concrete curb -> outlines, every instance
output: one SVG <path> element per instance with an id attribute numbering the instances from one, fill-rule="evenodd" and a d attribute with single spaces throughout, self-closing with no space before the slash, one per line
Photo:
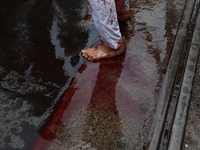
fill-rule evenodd
<path id="1" fill-rule="evenodd" d="M 189 105 L 189 103 L 191 95 L 193 83 L 195 75 L 196 67 L 198 61 L 198 57 L 200 48 L 200 12 L 199 10 L 197 19 L 193 37 L 192 36 L 192 41 L 188 58 L 185 71 L 184 76 L 182 83 L 181 90 L 179 98 L 177 107 L 174 121 L 173 125 L 172 132 L 169 145 L 169 150 L 178 150 L 182 148 L 182 142 L 184 137 L 184 133 L 186 122 Z"/>
<path id="2" fill-rule="evenodd" d="M 170 97 L 172 92 L 175 79 L 177 72 L 177 71 L 181 57 L 182 52 L 184 48 L 184 43 L 185 43 L 188 30 L 194 6 L 196 2 L 195 0 L 187 0 L 185 6 L 185 7 L 180 24 L 177 34 L 172 52 L 171 58 L 170 58 L 166 74 L 163 80 L 163 81 L 158 98 L 158 104 L 156 108 L 155 121 L 153 125 L 152 133 L 152 137 L 150 143 L 149 150 L 155 150 L 159 148 L 163 128 L 168 109 L 168 108 L 170 101 Z"/>

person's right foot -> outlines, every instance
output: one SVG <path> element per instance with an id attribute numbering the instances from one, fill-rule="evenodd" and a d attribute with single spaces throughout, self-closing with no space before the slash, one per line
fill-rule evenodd
<path id="1" fill-rule="evenodd" d="M 118 49 L 113 49 L 102 44 L 100 44 L 100 45 L 86 49 L 81 51 L 82 52 L 82 56 L 91 61 L 104 59 L 109 58 L 115 57 L 120 55 L 124 53 L 126 49 L 126 47 L 123 43 Z"/>

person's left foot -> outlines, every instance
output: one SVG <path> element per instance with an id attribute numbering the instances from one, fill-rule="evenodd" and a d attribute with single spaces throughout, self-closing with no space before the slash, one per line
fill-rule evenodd
<path id="1" fill-rule="evenodd" d="M 100 45 L 89 48 L 81 51 L 82 52 L 82 56 L 89 60 L 93 61 L 96 60 L 100 60 L 102 59 L 115 57 L 120 55 L 124 53 L 126 49 L 126 47 L 123 43 L 118 49 L 113 49 L 109 47 L 105 46 L 107 45 L 100 44 Z"/>

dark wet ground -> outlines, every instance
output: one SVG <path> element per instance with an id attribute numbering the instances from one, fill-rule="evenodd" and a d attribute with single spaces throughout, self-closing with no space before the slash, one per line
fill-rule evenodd
<path id="1" fill-rule="evenodd" d="M 151 125 L 155 107 L 157 94 L 159 90 L 171 52 L 178 25 L 183 8 L 185 2 L 165 0 L 145 1 L 141 0 L 137 1 L 130 0 L 130 11 L 132 18 L 127 27 L 122 27 L 122 33 L 127 46 L 127 51 L 125 55 L 113 59 L 100 61 L 95 63 L 86 61 L 81 57 L 80 50 L 93 45 L 98 41 L 96 31 L 92 23 L 83 24 L 87 4 L 83 1 L 77 0 L 70 0 L 66 1 L 54 0 L 45 1 L 37 0 L 28 0 L 8 1 L 2 0 L 0 7 L 0 78 L 0 113 L 1 123 L 0 130 L 1 134 L 0 139 L 0 149 L 37 149 L 115 149 L 139 149 L 146 146 L 148 131 Z"/>

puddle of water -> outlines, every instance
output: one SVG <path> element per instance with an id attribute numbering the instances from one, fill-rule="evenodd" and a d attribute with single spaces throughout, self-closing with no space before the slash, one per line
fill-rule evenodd
<path id="1" fill-rule="evenodd" d="M 10 7 L 15 9 L 14 13 L 17 19 L 12 22 L 12 16 L 4 17 L 6 23 L 10 25 L 4 33 L 14 33 L 5 40 L 1 35 L 2 42 L 6 42 L 2 45 L 1 57 L 2 73 L 1 92 L 0 96 L 4 98 L 2 112 L 8 109 L 10 104 L 6 103 L 8 99 L 13 102 L 17 101 L 24 106 L 17 105 L 18 115 L 14 120 L 20 119 L 20 121 L 11 124 L 3 136 L 2 142 L 7 139 L 1 146 L 5 147 L 20 148 L 30 147 L 34 144 L 33 149 L 61 149 L 63 148 L 74 149 L 140 149 L 149 141 L 146 138 L 150 126 L 157 95 L 163 75 L 169 58 L 181 11 L 183 7 L 171 7 L 177 3 L 175 0 L 172 5 L 167 1 L 155 0 L 157 1 L 131 1 L 130 11 L 133 17 L 127 28 L 122 28 L 122 33 L 127 44 L 127 50 L 126 54 L 119 57 L 94 63 L 90 62 L 85 63 L 79 53 L 82 48 L 89 47 L 98 42 L 96 31 L 93 24 L 82 26 L 79 25 L 79 21 L 84 17 L 86 9 L 86 5 L 77 1 L 61 1 L 57 0 L 45 2 L 34 0 L 27 0 L 26 2 L 20 1 L 12 6 L 6 3 L 4 8 L 5 12 L 11 11 Z M 2 113 L 4 118 L 8 118 L 17 111 L 13 110 L 8 114 Z M 14 98 L 9 97 L 5 94 L 5 90 L 12 94 Z M 17 128 L 19 132 L 13 133 L 9 128 Z M 13 141 L 17 141 L 21 144 L 15 145 Z M 9 124 L 4 123 L 2 130 Z M 6 24 L 1 23 L 1 27 L 6 27 Z M 26 138 L 32 133 L 33 138 Z M 40 130 L 39 134 L 35 129 Z M 9 140 L 10 136 L 15 137 Z M 44 91 L 40 91 L 41 87 Z"/>
<path id="2" fill-rule="evenodd" d="M 0 24 L 0 50 L 0 74 L 1 80 L 0 95 L 1 99 L 0 103 L 1 107 L 0 110 L 1 114 L 0 117 L 3 123 L 0 128 L 1 132 L 0 143 L 0 148 L 7 149 L 30 149 L 39 135 L 38 131 L 44 124 L 53 110 L 54 105 L 69 85 L 71 81 L 76 75 L 80 67 L 84 61 L 79 54 L 80 50 L 84 47 L 87 40 L 88 34 L 86 30 L 81 28 L 77 23 L 82 19 L 80 9 L 83 5 L 78 1 L 69 3 L 73 6 L 72 7 L 68 4 L 55 1 L 21 0 L 15 2 L 1 1 L 0 12 L 1 19 Z M 71 15 L 68 14 L 76 14 L 77 18 Z M 70 20 L 63 20 L 63 18 L 67 18 Z M 65 8 L 59 8 L 58 6 L 61 6 Z M 66 10 L 69 6 L 71 9 Z M 72 9 L 76 6 L 76 10 Z"/>
<path id="3" fill-rule="evenodd" d="M 138 133 L 138 128 L 140 128 L 146 118 L 146 114 L 151 113 L 148 107 L 143 106 L 141 102 L 135 100 L 136 95 L 131 94 L 134 92 L 128 88 L 133 88 L 130 84 L 134 85 L 135 89 L 141 89 L 142 84 L 138 81 L 142 79 L 144 84 L 147 85 L 151 82 L 148 77 L 141 75 L 144 71 L 140 70 L 139 62 L 134 63 L 135 58 L 131 62 L 139 66 L 131 68 L 130 63 L 124 64 L 125 55 L 120 57 L 109 60 L 102 61 L 99 63 L 87 63 L 80 71 L 78 75 L 68 90 L 64 94 L 61 102 L 57 106 L 50 122 L 45 127 L 41 134 L 41 137 L 35 145 L 34 149 L 40 149 L 44 148 L 51 149 L 56 149 L 56 147 L 74 149 L 83 149 L 87 148 L 106 149 L 110 148 L 112 149 L 125 148 L 129 149 L 133 146 L 136 139 L 134 134 Z M 142 101 L 143 96 L 142 95 L 140 101 Z M 131 73 L 132 78 L 129 77 Z M 144 92 L 145 96 L 147 91 Z M 121 76 L 129 76 L 127 77 L 123 77 Z"/>

